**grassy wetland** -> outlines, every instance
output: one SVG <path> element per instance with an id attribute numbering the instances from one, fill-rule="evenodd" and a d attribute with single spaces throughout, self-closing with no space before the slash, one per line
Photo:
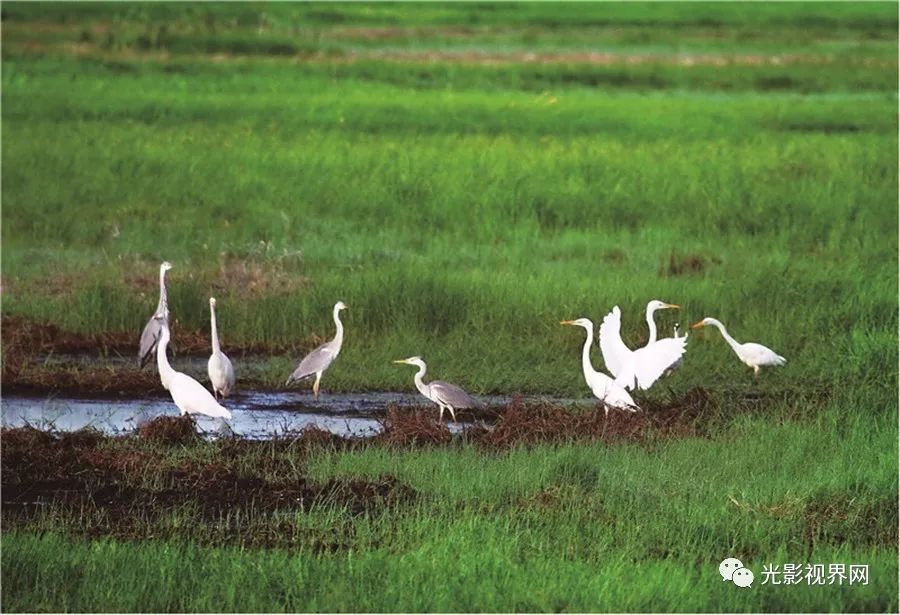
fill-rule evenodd
<path id="1" fill-rule="evenodd" d="M 623 310 L 623 339 L 633 347 L 647 339 L 642 308 L 654 297 L 683 306 L 656 318 L 664 334 L 707 316 L 719 317 L 739 341 L 761 341 L 789 359 L 785 368 L 764 370 L 757 383 L 713 329 L 693 332 L 682 369 L 637 398 L 648 410 L 642 418 L 514 402 L 497 411 L 493 429 L 451 438 L 429 412 L 387 413 L 385 436 L 364 442 L 343 442 L 314 431 L 270 442 L 196 439 L 192 430 L 120 437 L 3 432 L 2 599 L 6 610 L 276 611 L 281 610 L 731 610 L 897 610 L 897 10 L 893 3 L 801 4 L 69 4 L 5 2 L 2 8 L 2 319 L 3 392 L 163 394 L 157 378 L 114 359 L 135 356 L 139 331 L 156 306 L 158 262 L 170 260 L 169 291 L 177 353 L 208 355 L 208 296 L 216 295 L 222 345 L 239 367 L 239 386 L 277 389 L 306 351 L 332 335 L 330 306 L 345 300 L 345 349 L 322 381 L 327 392 L 411 390 L 412 372 L 389 361 L 420 353 L 433 373 L 476 394 L 589 396 L 578 365 L 583 333 L 559 326 L 559 320 Z M 869 564 L 869 585 L 762 585 L 763 564 Z M 751 589 L 723 582 L 716 567 L 727 556 L 739 557 L 757 576 Z M 95 357 L 97 370 L 47 359 L 73 354 Z"/>

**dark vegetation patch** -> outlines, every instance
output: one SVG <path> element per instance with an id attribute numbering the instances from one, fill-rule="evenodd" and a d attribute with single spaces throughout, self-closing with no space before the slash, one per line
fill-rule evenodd
<path id="1" fill-rule="evenodd" d="M 804 544 L 812 551 L 821 543 L 835 545 L 850 544 L 856 546 L 896 546 L 898 539 L 898 524 L 900 520 L 900 507 L 896 498 L 870 493 L 863 487 L 852 491 L 825 492 L 817 493 L 808 498 L 795 497 L 775 503 L 754 504 L 728 497 L 732 506 L 747 514 L 794 521 L 798 523 Z"/>
<path id="2" fill-rule="evenodd" d="M 867 129 L 856 124 L 837 122 L 820 122 L 808 121 L 806 122 L 791 122 L 783 124 L 780 128 L 787 131 L 802 132 L 819 132 L 827 134 L 839 134 L 860 132 Z"/>
<path id="3" fill-rule="evenodd" d="M 485 425 L 469 430 L 469 439 L 480 447 L 488 450 L 588 440 L 644 442 L 653 439 L 704 435 L 705 431 L 700 419 L 716 416 L 717 403 L 704 389 L 697 388 L 680 397 L 663 403 L 645 403 L 643 412 L 631 412 L 607 408 L 601 404 L 589 410 L 574 412 L 553 404 L 525 404 L 519 399 L 512 401 L 492 426 Z"/>
<path id="4" fill-rule="evenodd" d="M 2 380 L 5 393 L 58 392 L 85 394 L 145 395 L 149 392 L 158 390 L 158 379 L 154 368 L 139 369 L 136 356 L 140 332 L 109 332 L 94 334 L 86 334 L 64 330 L 54 324 L 15 316 L 4 316 L 0 336 L 2 340 Z M 107 365 L 102 369 L 84 369 L 74 365 L 46 365 L 42 359 L 49 355 L 73 355 L 134 357 L 134 364 Z M 174 325 L 172 345 L 180 355 L 207 357 L 209 353 L 209 334 L 200 330 L 186 331 L 179 328 L 176 321 Z M 240 345 L 229 343 L 229 354 L 238 357 L 287 352 L 289 348 L 267 343 Z M 263 385 L 245 377 L 243 381 L 246 386 L 257 388 Z"/>
<path id="5" fill-rule="evenodd" d="M 273 523 L 286 531 L 285 536 L 296 536 L 296 528 L 289 530 L 292 515 L 318 508 L 331 508 L 351 517 L 411 504 L 417 492 L 388 474 L 372 479 L 335 479 L 314 483 L 295 470 L 302 463 L 304 451 L 326 444 L 321 430 L 305 431 L 292 437 L 270 442 L 227 440 L 217 443 L 204 443 L 189 434 L 187 427 L 192 421 L 175 419 L 157 423 L 150 441 L 140 437 L 108 438 L 94 431 L 81 431 L 56 436 L 30 428 L 6 429 L 0 435 L 2 470 L 3 521 L 14 526 L 37 522 L 49 509 L 73 520 L 73 530 L 90 535 L 110 535 L 122 538 L 148 538 L 182 531 L 172 525 L 172 515 L 188 517 L 198 540 L 247 546 L 285 546 L 291 544 L 277 532 L 258 530 Z M 170 446 L 159 445 L 190 442 L 195 449 L 182 449 L 181 455 L 172 455 Z M 213 447 L 212 455 L 205 455 L 204 447 Z"/>
<path id="6" fill-rule="evenodd" d="M 388 407 L 386 416 L 382 423 L 383 430 L 373 438 L 377 441 L 392 446 L 423 446 L 445 444 L 451 441 L 451 434 L 446 425 L 438 422 L 433 409 L 416 408 L 411 410 L 401 409 L 392 404 Z"/>
<path id="7" fill-rule="evenodd" d="M 189 416 L 170 417 L 162 415 L 139 426 L 138 431 L 139 437 L 148 441 L 166 445 L 181 444 L 188 444 L 198 440 L 199 436 L 196 429 L 196 422 Z"/>
<path id="8" fill-rule="evenodd" d="M 679 254 L 675 252 L 671 252 L 667 258 L 661 264 L 659 270 L 660 275 L 666 277 L 699 274 L 703 272 L 711 266 L 721 264 L 721 259 L 715 255 L 711 257 L 699 254 Z"/>
<path id="9" fill-rule="evenodd" d="M 464 429 L 461 439 L 485 451 L 501 451 L 516 447 L 584 441 L 621 441 L 647 443 L 664 438 L 674 437 L 707 436 L 710 427 L 721 416 L 716 399 L 704 389 L 696 388 L 683 395 L 662 402 L 646 401 L 642 412 L 631 412 L 607 408 L 601 404 L 589 409 L 572 409 L 546 402 L 526 402 L 517 396 L 505 407 L 495 407 L 476 412 L 463 410 L 457 412 L 457 418 L 473 422 Z M 436 410 L 432 408 L 402 409 L 391 405 L 383 422 L 383 431 L 371 439 L 372 443 L 403 447 L 438 446 L 449 443 L 454 439 L 445 423 L 438 423 Z"/>

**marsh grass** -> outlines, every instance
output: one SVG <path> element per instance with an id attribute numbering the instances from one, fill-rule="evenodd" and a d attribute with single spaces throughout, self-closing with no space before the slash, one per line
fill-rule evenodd
<path id="1" fill-rule="evenodd" d="M 746 415 L 716 428 L 712 439 L 672 438 L 639 445 L 625 441 L 520 447 L 488 454 L 459 444 L 401 449 L 372 445 L 342 449 L 326 443 L 284 443 L 197 442 L 185 446 L 128 440 L 104 440 L 93 444 L 92 463 L 140 457 L 121 474 L 120 484 L 166 492 L 197 479 L 192 496 L 176 507 L 132 508 L 126 518 L 106 513 L 101 499 L 80 507 L 57 502 L 31 518 L 6 515 L 3 558 L 5 604 L 26 607 L 204 610 L 216 596 L 218 610 L 346 608 L 432 610 L 529 608 L 533 610 L 730 609 L 890 610 L 896 606 L 896 440 L 892 421 L 864 419 L 831 407 L 810 423 L 780 422 Z M 766 563 L 868 563 L 871 581 L 867 586 L 775 588 L 756 584 L 748 594 L 724 590 L 716 568 L 724 553 L 739 557 L 758 574 Z M 249 485 L 270 480 L 266 499 L 244 496 L 218 511 L 209 508 L 209 489 L 230 476 Z M 324 498 L 271 509 L 276 485 L 332 485 Z M 351 484 L 372 494 L 363 500 L 347 499 Z M 90 545 L 62 537 L 94 536 Z M 226 489 L 213 502 L 235 497 Z"/>
<path id="2" fill-rule="evenodd" d="M 701 425 L 662 437 L 577 439 L 570 431 L 580 420 L 556 412 L 510 415 L 500 448 L 447 437 L 425 414 L 431 444 L 347 447 L 320 438 L 306 447 L 187 440 L 182 444 L 131 439 L 87 442 L 89 478 L 100 464 L 116 484 L 98 495 L 129 495 L 136 514 L 115 517 L 104 499 L 62 498 L 25 517 L 4 505 L 2 601 L 7 610 L 297 611 L 897 611 L 897 13 L 891 3 L 552 4 L 247 4 L 5 3 L 3 7 L 3 386 L 55 380 L 44 354 L 93 339 L 98 354 L 126 354 L 155 305 L 157 264 L 170 259 L 170 302 L 177 324 L 199 356 L 208 321 L 207 298 L 215 294 L 224 349 L 267 358 L 252 368 L 251 382 L 279 386 L 304 352 L 332 334 L 330 306 L 347 301 L 347 344 L 323 383 L 327 390 L 408 390 L 411 376 L 389 360 L 420 353 L 434 374 L 476 393 L 587 395 L 577 363 L 582 334 L 559 326 L 561 318 L 601 316 L 620 304 L 628 345 L 644 341 L 643 307 L 653 297 L 683 306 L 658 318 L 661 332 L 714 315 L 739 339 L 764 342 L 789 359 L 786 368 L 767 370 L 756 383 L 714 331 L 692 332 L 684 367 L 641 400 L 654 413 L 702 386 L 717 406 Z M 869 586 L 777 587 L 759 585 L 763 563 L 869 563 Z M 758 575 L 749 592 L 722 583 L 715 568 L 725 555 L 741 557 Z M 600 47 L 612 56 L 611 64 L 554 60 Z M 528 428 L 541 421 L 566 437 L 529 440 Z M 354 505 L 348 484 L 383 498 L 373 505 Z M 203 487 L 224 495 L 232 507 L 209 506 Z M 3 442 L 4 492 L 15 460 Z M 302 508 L 290 496 L 325 494 Z M 107 379 L 146 379 L 150 376 L 111 372 Z M 182 495 L 152 506 L 166 489 Z M 93 382 L 75 369 L 68 381 Z"/>

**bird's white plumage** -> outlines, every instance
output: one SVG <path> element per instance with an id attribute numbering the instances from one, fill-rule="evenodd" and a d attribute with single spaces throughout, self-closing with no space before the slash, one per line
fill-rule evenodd
<path id="1" fill-rule="evenodd" d="M 158 317 L 162 324 L 159 342 L 157 346 L 157 356 L 158 368 L 163 386 L 168 389 L 174 402 L 182 414 L 200 414 L 211 417 L 230 419 L 232 414 L 217 402 L 211 393 L 197 381 L 186 374 L 174 370 L 169 363 L 166 354 L 167 345 L 170 339 L 170 333 L 167 321 L 164 317 Z"/>
<path id="2" fill-rule="evenodd" d="M 710 325 L 716 327 L 741 361 L 754 370 L 754 374 L 758 375 L 760 367 L 767 366 L 783 366 L 786 362 L 785 358 L 764 345 L 752 342 L 742 343 L 736 341 L 728 332 L 722 323 L 714 318 L 707 317 L 691 326 L 697 328 Z"/>
<path id="3" fill-rule="evenodd" d="M 608 406 L 633 411 L 639 409 L 629 393 L 619 384 L 606 374 L 594 369 L 590 361 L 590 349 L 593 342 L 593 322 L 585 317 L 571 321 L 563 321 L 562 324 L 580 326 L 585 329 L 587 337 L 582 352 L 582 367 L 585 380 L 595 397 Z"/>
<path id="4" fill-rule="evenodd" d="M 633 351 L 624 361 L 624 366 L 620 373 L 616 375 L 616 382 L 628 389 L 648 389 L 668 370 L 680 360 L 685 351 L 686 338 L 666 338 L 657 341 L 650 345 Z"/>
<path id="5" fill-rule="evenodd" d="M 236 378 L 233 366 L 230 360 L 221 350 L 218 334 L 215 309 L 216 305 L 216 298 L 210 298 L 210 312 L 212 353 L 208 361 L 208 375 L 213 389 L 214 395 L 226 397 L 230 394 L 234 387 Z"/>
<path id="6" fill-rule="evenodd" d="M 599 344 L 606 368 L 615 376 L 623 371 L 626 363 L 632 352 L 624 343 L 621 337 L 621 312 L 619 306 L 614 306 L 611 311 L 604 318 L 599 329 Z"/>
<path id="7" fill-rule="evenodd" d="M 650 325 L 650 342 L 645 346 L 633 351 L 626 346 L 621 337 L 621 311 L 616 305 L 602 322 L 599 333 L 599 341 L 605 364 L 619 385 L 629 389 L 647 389 L 661 377 L 680 360 L 686 349 L 687 337 L 655 340 L 656 328 L 651 317 L 657 306 L 669 306 L 659 301 L 651 301 L 647 309 L 647 318 Z"/>

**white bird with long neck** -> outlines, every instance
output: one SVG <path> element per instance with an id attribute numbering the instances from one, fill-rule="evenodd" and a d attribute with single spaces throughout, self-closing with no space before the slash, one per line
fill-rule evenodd
<path id="1" fill-rule="evenodd" d="M 160 336 L 157 346 L 157 362 L 160 378 L 163 385 L 170 393 L 174 402 L 180 411 L 181 415 L 197 414 L 217 418 L 231 419 L 231 412 L 219 404 L 212 394 L 196 380 L 188 375 L 173 369 L 169 363 L 166 353 L 167 346 L 170 339 L 170 332 L 167 319 L 162 315 L 155 317 L 160 323 Z"/>
<path id="2" fill-rule="evenodd" d="M 580 326 L 586 330 L 586 338 L 582 352 L 582 366 L 584 377 L 593 394 L 606 406 L 606 412 L 608 415 L 608 408 L 612 407 L 631 411 L 635 411 L 639 408 L 627 391 L 606 374 L 594 369 L 590 357 L 590 350 L 593 342 L 594 330 L 593 322 L 587 318 L 581 318 L 574 320 L 563 320 L 560 324 L 572 326 Z"/>
<path id="3" fill-rule="evenodd" d="M 653 300 L 647 303 L 645 311 L 645 317 L 649 331 L 648 341 L 645 347 L 649 346 L 657 341 L 657 328 L 654 317 L 655 311 L 662 309 L 680 309 L 680 305 L 666 303 L 658 300 Z"/>
<path id="4" fill-rule="evenodd" d="M 172 265 L 167 261 L 160 264 L 159 277 L 159 299 L 157 307 L 153 315 L 147 323 L 144 328 L 141 335 L 138 357 L 140 367 L 143 368 L 154 356 L 160 333 L 160 322 L 157 317 L 162 316 L 168 319 L 169 313 L 167 302 L 167 291 L 165 281 L 165 275 L 168 270 L 172 269 Z"/>
<path id="5" fill-rule="evenodd" d="M 760 366 L 782 366 L 786 363 L 786 359 L 764 345 L 752 342 L 742 343 L 737 342 L 728 332 L 723 324 L 718 319 L 708 317 L 690 326 L 694 329 L 712 325 L 716 327 L 741 361 L 754 370 L 754 376 L 758 377 Z"/>
<path id="6" fill-rule="evenodd" d="M 648 303 L 645 314 L 649 329 L 649 340 L 646 345 L 633 351 L 626 346 L 621 336 L 621 311 L 616 305 L 601 323 L 599 334 L 599 343 L 606 366 L 619 384 L 628 389 L 647 389 L 668 371 L 679 362 L 686 349 L 687 337 L 657 339 L 657 329 L 653 316 L 654 312 L 660 309 L 677 309 L 679 306 L 655 300 Z"/>
<path id="7" fill-rule="evenodd" d="M 456 422 L 455 409 L 475 408 L 479 406 L 478 402 L 462 389 L 455 385 L 444 381 L 436 380 L 426 384 L 423 379 L 427 369 L 425 362 L 418 356 L 392 361 L 398 364 L 409 364 L 419 368 L 414 377 L 415 386 L 423 396 L 437 404 L 440 408 L 439 421 L 442 420 L 444 410 L 448 409 L 455 424 Z"/>
<path id="8" fill-rule="evenodd" d="M 208 373 L 215 397 L 227 397 L 234 388 L 235 380 L 235 374 L 233 366 L 230 360 L 221 350 L 218 334 L 215 308 L 217 304 L 216 299 L 211 297 L 209 301 L 212 348 L 212 353 L 208 361 Z"/>
<path id="9" fill-rule="evenodd" d="M 310 376 L 315 375 L 315 381 L 313 387 L 314 397 L 318 399 L 320 381 L 323 373 L 331 364 L 340 352 L 343 342 L 344 328 L 339 315 L 341 310 L 348 309 L 342 301 L 338 301 L 333 307 L 333 317 L 336 328 L 336 334 L 332 340 L 319 346 L 307 355 L 287 380 L 285 386 L 289 385 L 294 382 Z"/>

